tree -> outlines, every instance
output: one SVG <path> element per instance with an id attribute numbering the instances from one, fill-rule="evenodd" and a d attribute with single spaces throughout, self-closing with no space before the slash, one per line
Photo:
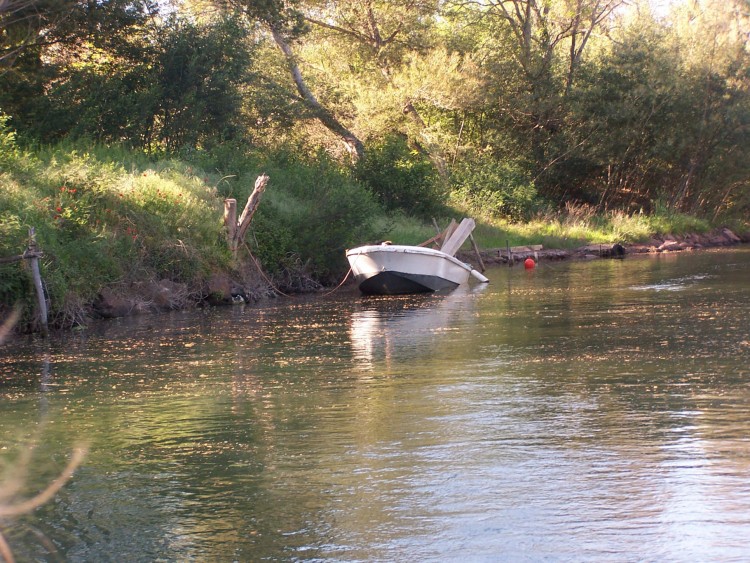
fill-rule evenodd
<path id="1" fill-rule="evenodd" d="M 274 40 L 284 55 L 297 90 L 304 103 L 317 119 L 330 131 L 338 136 L 355 162 L 364 156 L 364 145 L 360 139 L 345 126 L 341 122 L 329 109 L 319 102 L 306 83 L 290 45 L 282 30 L 272 27 L 271 32 Z"/>
<path id="2" fill-rule="evenodd" d="M 10 68 L 27 48 L 36 48 L 35 54 L 41 49 L 56 45 L 61 45 L 68 49 L 74 49 L 86 42 L 93 42 L 99 46 L 114 45 L 120 41 L 123 30 L 142 21 L 156 12 L 155 4 L 148 0 L 106 0 L 99 2 L 86 2 L 82 0 L 1 0 L 0 5 L 0 64 L 4 68 Z"/>
<path id="3" fill-rule="evenodd" d="M 490 84 L 494 85 L 492 98 L 497 100 L 493 118 L 493 127 L 513 127 L 525 140 L 537 175 L 542 179 L 561 157 L 550 141 L 564 129 L 568 100 L 587 47 L 593 34 L 604 26 L 615 9 L 622 4 L 622 0 L 454 0 L 448 3 L 455 17 L 464 19 L 473 29 L 489 30 L 489 41 L 483 48 L 485 55 L 485 68 L 491 73 Z M 548 185 L 547 192 L 555 191 L 555 186 Z"/>
<path id="4" fill-rule="evenodd" d="M 447 48 L 441 30 L 440 3 L 433 0 L 360 0 L 340 2 L 322 0 L 307 4 L 306 19 L 313 28 L 302 54 L 317 68 L 321 70 L 327 82 L 335 82 L 337 86 L 330 97 L 347 102 L 354 113 L 354 123 L 359 134 L 378 143 L 394 133 L 405 135 L 411 148 L 428 157 L 444 179 L 447 173 L 448 153 L 454 150 L 457 141 L 454 115 L 477 102 L 480 80 L 471 54 Z"/>
<path id="5" fill-rule="evenodd" d="M 750 59 L 741 25 L 734 19 L 731 4 L 702 2 L 694 5 L 670 22 L 661 22 L 645 11 L 629 20 L 623 20 L 620 29 L 611 35 L 612 42 L 597 60 L 584 65 L 578 87 L 571 99 L 571 111 L 566 134 L 567 144 L 576 148 L 567 160 L 558 166 L 558 175 L 565 178 L 570 197 L 607 207 L 631 207 L 649 209 L 656 203 L 682 211 L 714 214 L 735 210 L 746 192 L 750 169 L 747 164 L 750 141 Z"/>
<path id="6" fill-rule="evenodd" d="M 97 56 L 116 56 L 132 46 L 130 42 L 132 30 L 142 25 L 152 14 L 153 6 L 144 0 L 111 0 L 99 2 L 85 2 L 81 0 L 42 0 L 24 3 L 19 0 L 8 0 L 7 6 L 15 7 L 2 15 L 2 27 L 0 31 L 0 49 L 5 72 L 0 72 L 0 102 L 5 112 L 12 116 L 14 124 L 22 135 L 32 126 L 52 126 L 48 96 L 51 84 L 59 84 L 72 66 L 93 53 Z"/>
<path id="7" fill-rule="evenodd" d="M 750 50 L 747 45 L 750 34 L 750 13 L 747 9 L 747 3 L 740 0 L 719 1 L 715 0 L 700 0 L 686 4 L 673 12 L 674 46 L 682 54 L 684 74 L 689 81 L 683 91 L 691 96 L 694 118 L 683 123 L 684 133 L 689 139 L 680 156 L 680 177 L 669 199 L 670 205 L 676 208 L 693 211 L 708 204 L 718 209 L 731 204 L 732 193 L 749 187 L 750 165 L 746 164 L 750 155 L 750 81 Z"/>
<path id="8" fill-rule="evenodd" d="M 252 80 L 249 72 L 253 55 L 245 39 L 246 29 L 240 20 L 229 18 L 203 24 L 196 24 L 180 18 L 172 18 L 159 34 L 156 62 L 151 83 L 156 90 L 154 113 L 158 127 L 155 133 L 157 142 L 171 152 L 183 147 L 211 146 L 225 140 L 242 138 L 244 126 L 242 119 L 242 89 Z"/>
<path id="9" fill-rule="evenodd" d="M 343 124 L 339 118 L 318 100 L 306 82 L 292 47 L 293 42 L 306 31 L 298 0 L 268 0 L 261 2 L 249 0 L 228 0 L 229 5 L 242 12 L 252 22 L 260 22 L 265 26 L 284 57 L 301 102 L 306 106 L 313 116 L 330 131 L 338 136 L 354 161 L 358 160 L 364 153 L 364 146 L 361 140 Z"/>
<path id="10" fill-rule="evenodd" d="M 33 96 L 18 97 L 24 82 L 20 80 L 2 81 L 6 96 L 2 106 L 11 108 L 15 122 L 26 135 L 47 142 L 66 136 L 90 138 L 103 142 L 116 142 L 147 149 L 173 152 L 184 147 L 204 147 L 244 136 L 245 125 L 242 118 L 243 91 L 250 78 L 252 54 L 245 40 L 246 30 L 238 20 L 227 19 L 201 24 L 174 17 L 165 21 L 123 29 L 117 41 L 92 39 L 74 48 L 58 49 L 46 54 L 42 67 L 17 67 L 13 74 L 25 77 L 28 91 L 34 84 L 38 90 Z"/>
<path id="11" fill-rule="evenodd" d="M 65 21 L 70 15 L 70 9 L 75 7 L 75 3 L 64 0 L 1 0 L 0 5 L 0 69 L 6 70 L 13 66 L 16 60 L 26 47 L 48 44 L 62 27 Z M 48 39 L 40 34 L 44 28 L 54 31 Z"/>
<path id="12" fill-rule="evenodd" d="M 355 0 L 350 2 L 321 2 L 314 6 L 305 20 L 316 26 L 333 32 L 342 37 L 352 50 L 359 53 L 381 73 L 387 84 L 393 86 L 394 69 L 402 65 L 406 54 L 411 51 L 424 52 L 429 48 L 423 37 L 424 20 L 435 14 L 436 10 L 435 2 L 430 0 L 392 1 Z M 425 124 L 415 107 L 413 99 L 406 97 L 403 101 L 401 110 L 423 129 Z M 317 18 L 311 14 L 320 14 Z"/>

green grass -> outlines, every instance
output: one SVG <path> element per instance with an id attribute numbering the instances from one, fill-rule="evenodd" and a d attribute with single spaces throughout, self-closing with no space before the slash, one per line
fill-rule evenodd
<path id="1" fill-rule="evenodd" d="M 54 324 L 67 326 L 83 322 L 85 308 L 105 285 L 125 285 L 141 280 L 168 278 L 196 288 L 212 268 L 229 266 L 231 258 L 221 240 L 222 206 L 205 174 L 179 163 L 152 163 L 143 156 L 116 149 L 109 153 L 100 147 L 85 152 L 73 146 L 62 145 L 36 152 L 5 151 L 0 174 L 3 189 L 0 193 L 1 224 L 0 233 L 0 256 L 19 254 L 26 247 L 29 227 L 35 227 L 38 245 L 44 252 L 42 267 Z M 3 266 L 0 296 L 4 304 L 27 299 L 28 274 L 17 264 Z"/>

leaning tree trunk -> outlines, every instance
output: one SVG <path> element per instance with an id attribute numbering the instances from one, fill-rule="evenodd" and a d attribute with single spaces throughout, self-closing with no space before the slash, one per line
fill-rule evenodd
<path id="1" fill-rule="evenodd" d="M 355 162 L 364 156 L 364 146 L 361 140 L 344 126 L 333 113 L 321 104 L 307 86 L 295 58 L 291 48 L 279 30 L 271 28 L 274 40 L 284 55 L 298 91 L 308 108 L 312 110 L 316 118 L 329 130 L 341 139 L 350 155 Z"/>
<path id="2" fill-rule="evenodd" d="M 230 249 L 235 257 L 240 244 L 244 241 L 245 235 L 249 227 L 253 217 L 260 203 L 261 198 L 266 188 L 269 178 L 267 174 L 261 174 L 256 180 L 253 192 L 249 196 L 244 209 L 238 220 L 236 214 L 237 211 L 235 199 L 229 199 L 225 200 L 225 212 L 224 219 L 227 230 L 227 238 Z"/>

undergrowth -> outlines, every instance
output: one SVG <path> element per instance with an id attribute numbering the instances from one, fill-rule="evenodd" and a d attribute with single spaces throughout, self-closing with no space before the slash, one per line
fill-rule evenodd
<path id="1" fill-rule="evenodd" d="M 373 218 L 383 213 L 371 194 L 345 172 L 327 160 L 297 161 L 281 158 L 236 157 L 230 169 L 209 168 L 214 172 L 208 173 L 194 163 L 169 159 L 156 161 L 124 149 L 66 143 L 33 151 L 19 149 L 12 133 L 2 126 L 0 135 L 0 258 L 22 254 L 28 243 L 30 226 L 35 228 L 37 242 L 43 253 L 41 268 L 50 307 L 50 321 L 54 326 L 68 327 L 85 323 L 91 305 L 104 287 L 128 288 L 141 281 L 170 280 L 184 285 L 193 296 L 201 297 L 207 279 L 216 271 L 232 275 L 239 264 L 228 249 L 223 221 L 223 198 L 235 196 L 241 211 L 259 173 L 266 172 L 271 176 L 269 187 L 237 259 L 248 260 L 247 251 L 257 257 L 274 282 L 288 291 L 306 290 L 337 280 L 346 271 L 345 248 L 377 235 Z M 20 301 L 26 311 L 19 325 L 31 329 L 34 303 L 26 261 L 0 264 L 0 316 Z M 201 164 L 212 166 L 209 155 L 200 155 Z"/>

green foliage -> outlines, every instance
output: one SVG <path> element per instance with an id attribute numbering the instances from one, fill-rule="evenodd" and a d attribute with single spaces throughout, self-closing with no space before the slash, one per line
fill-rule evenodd
<path id="1" fill-rule="evenodd" d="M 241 136 L 239 119 L 241 103 L 240 86 L 247 83 L 251 54 L 244 39 L 246 32 L 238 20 L 229 19 L 205 26 L 174 19 L 167 29 L 171 31 L 162 38 L 157 59 L 159 71 L 158 82 L 160 107 L 156 113 L 163 121 L 161 132 L 161 141 L 169 151 L 184 146 L 197 146 L 202 143 L 212 144 Z"/>
<path id="2" fill-rule="evenodd" d="M 612 207 L 626 207 L 630 204 L 645 205 L 653 194 L 654 185 L 664 181 L 664 172 L 676 164 L 684 138 L 679 131 L 686 122 L 695 119 L 688 105 L 681 108 L 681 91 L 677 86 L 678 64 L 664 44 L 665 37 L 656 30 L 632 30 L 594 65 L 588 65 L 581 74 L 579 87 L 572 97 L 570 121 L 580 124 L 570 135 L 559 149 L 570 154 L 558 164 L 553 174 L 557 176 L 553 181 L 564 187 L 569 198 L 596 205 L 606 198 Z M 570 153 L 569 144 L 581 147 Z M 609 187 L 608 193 L 601 193 Z"/>
<path id="3" fill-rule="evenodd" d="M 0 103 L 12 108 L 16 122 L 23 124 L 25 137 L 49 142 L 71 135 L 76 138 L 86 137 L 99 142 L 117 142 L 151 150 L 172 151 L 185 147 L 207 146 L 242 137 L 245 133 L 242 124 L 242 92 L 250 80 L 251 50 L 245 40 L 246 30 L 237 18 L 221 19 L 213 23 L 198 24 L 172 16 L 161 29 L 143 28 L 129 36 L 127 42 L 107 51 L 92 48 L 73 65 L 49 65 L 42 74 L 36 69 L 17 69 L 39 92 L 24 103 L 16 103 L 21 85 L 0 79 Z"/>
<path id="4" fill-rule="evenodd" d="M 296 249 L 294 226 L 284 219 L 284 214 L 279 204 L 269 206 L 269 200 L 280 199 L 280 197 L 268 197 L 258 210 L 254 218 L 246 241 L 253 254 L 270 274 L 277 275 L 288 267 L 292 267 L 292 263 L 298 256 Z"/>
<path id="5" fill-rule="evenodd" d="M 471 216 L 487 218 L 503 218 L 520 221 L 528 218 L 539 207 L 539 201 L 533 181 L 519 164 L 506 162 L 498 162 L 487 156 L 480 156 L 472 160 L 465 160 L 456 167 L 452 174 L 450 201 L 456 206 L 463 209 Z"/>
<path id="6" fill-rule="evenodd" d="M 364 159 L 358 163 L 355 172 L 356 177 L 369 188 L 380 203 L 389 211 L 401 211 L 416 216 L 426 218 L 441 212 L 444 197 L 433 167 L 428 158 L 409 148 L 405 139 L 400 136 L 392 135 L 379 142 L 370 145 Z"/>
<path id="7" fill-rule="evenodd" d="M 0 114 L 0 166 L 7 167 L 13 164 L 19 158 L 19 149 L 16 140 L 16 132 L 9 127 L 8 123 L 9 117 L 1 113 Z"/>
<path id="8" fill-rule="evenodd" d="M 17 262 L 4 264 L 0 264 L 0 315 L 8 311 L 11 305 L 18 301 L 23 301 L 30 293 L 30 277 L 24 270 L 24 264 Z M 24 243 L 27 239 L 28 231 L 24 229 L 19 216 L 9 211 L 1 211 L 0 216 L 0 257 L 20 255 L 24 249 Z M 3 207 L 5 202 L 1 201 Z"/>
<path id="9" fill-rule="evenodd" d="M 282 163 L 269 161 L 263 169 L 271 178 L 264 198 L 252 226 L 253 252 L 259 256 L 265 268 L 275 273 L 303 264 L 311 277 L 326 282 L 333 282 L 346 270 L 345 249 L 370 241 L 382 234 L 377 227 L 376 220 L 383 212 L 366 189 L 328 159 L 321 155 L 312 162 L 291 161 L 282 157 Z"/>

